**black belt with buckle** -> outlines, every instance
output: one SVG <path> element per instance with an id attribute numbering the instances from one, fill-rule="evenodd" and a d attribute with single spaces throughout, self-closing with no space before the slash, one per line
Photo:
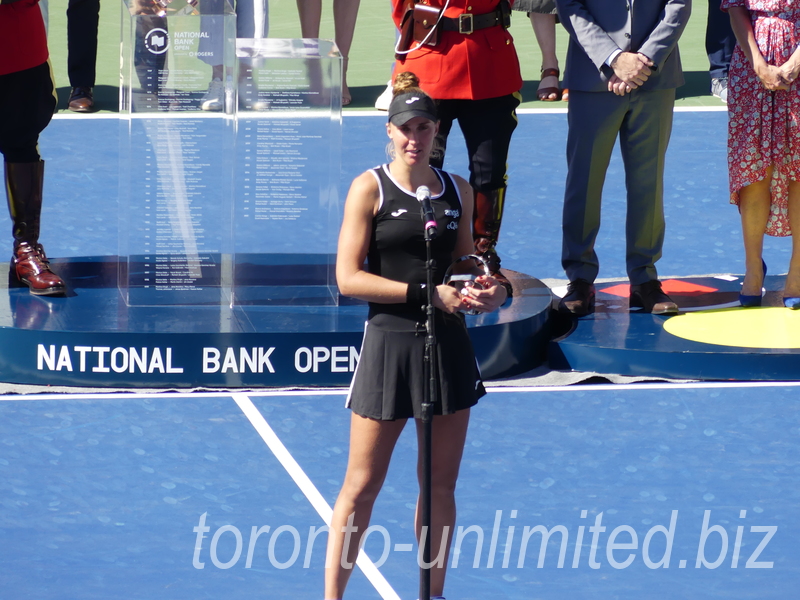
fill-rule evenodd
<path id="1" fill-rule="evenodd" d="M 458 18 L 442 17 L 438 26 L 444 31 L 455 31 L 462 34 L 468 35 L 478 30 L 489 28 L 501 25 L 507 28 L 510 26 L 510 13 L 499 8 L 492 12 L 479 15 L 469 13 L 461 14 Z"/>

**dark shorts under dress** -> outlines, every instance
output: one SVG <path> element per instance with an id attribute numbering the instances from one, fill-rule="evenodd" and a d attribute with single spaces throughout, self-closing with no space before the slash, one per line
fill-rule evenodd
<path id="1" fill-rule="evenodd" d="M 427 383 L 423 372 L 425 336 L 415 320 L 393 314 L 379 313 L 371 316 L 367 324 L 359 361 L 346 403 L 356 414 L 378 420 L 391 420 L 421 417 L 421 407 Z M 439 400 L 434 406 L 434 415 L 451 414 L 475 405 L 485 392 L 463 315 L 449 315 L 436 310 L 436 336 L 438 344 Z"/>

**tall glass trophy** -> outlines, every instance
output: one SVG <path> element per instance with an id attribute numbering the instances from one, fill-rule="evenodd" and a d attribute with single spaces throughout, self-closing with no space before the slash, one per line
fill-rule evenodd
<path id="1" fill-rule="evenodd" d="M 333 42 L 315 39 L 238 39 L 237 44 L 238 84 L 234 221 L 234 301 L 239 304 L 274 305 L 334 305 L 339 301 L 333 269 L 339 221 L 338 194 L 341 142 L 341 56 Z"/>
<path id="2" fill-rule="evenodd" d="M 128 305 L 212 304 L 230 302 L 232 275 L 231 263 L 233 170 L 235 156 L 234 87 L 236 18 L 227 0 L 125 0 L 122 28 L 120 188 L 120 253 L 119 288 Z"/>

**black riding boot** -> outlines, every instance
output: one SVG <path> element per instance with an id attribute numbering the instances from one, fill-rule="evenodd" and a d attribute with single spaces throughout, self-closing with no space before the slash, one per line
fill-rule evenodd
<path id="1" fill-rule="evenodd" d="M 506 289 L 510 298 L 512 294 L 512 287 L 510 282 L 500 270 L 500 259 L 495 249 L 499 236 L 503 213 L 506 189 L 502 187 L 488 192 L 474 190 L 475 200 L 473 219 L 473 237 L 475 252 L 487 261 L 492 274 Z"/>
<path id="2" fill-rule="evenodd" d="M 44 161 L 27 163 L 4 163 L 6 189 L 10 213 L 13 225 L 14 248 L 11 263 L 12 271 L 18 280 L 29 287 L 30 293 L 37 295 L 61 295 L 65 293 L 66 287 L 62 279 L 51 270 L 43 248 L 38 242 L 43 186 Z"/>

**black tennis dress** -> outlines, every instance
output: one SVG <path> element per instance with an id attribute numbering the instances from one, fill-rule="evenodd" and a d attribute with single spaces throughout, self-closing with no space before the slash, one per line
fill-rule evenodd
<path id="1" fill-rule="evenodd" d="M 369 314 L 359 360 L 346 404 L 359 415 L 380 420 L 420 417 L 426 381 L 424 376 L 425 314 L 421 307 L 399 304 L 369 303 Z M 411 284 L 426 283 L 426 251 L 420 207 L 414 192 L 401 188 L 391 175 L 387 164 L 370 170 L 380 185 L 380 205 L 373 222 L 368 258 L 368 271 L 377 275 Z M 434 406 L 434 414 L 449 414 L 473 406 L 485 391 L 462 313 L 451 315 L 435 309 L 435 329 L 438 346 L 437 352 L 439 399 Z M 443 193 L 431 198 L 439 233 L 432 245 L 432 252 L 436 265 L 433 281 L 439 285 L 453 259 L 462 212 L 461 199 L 457 185 L 449 174 L 433 169 L 442 183 Z"/>

